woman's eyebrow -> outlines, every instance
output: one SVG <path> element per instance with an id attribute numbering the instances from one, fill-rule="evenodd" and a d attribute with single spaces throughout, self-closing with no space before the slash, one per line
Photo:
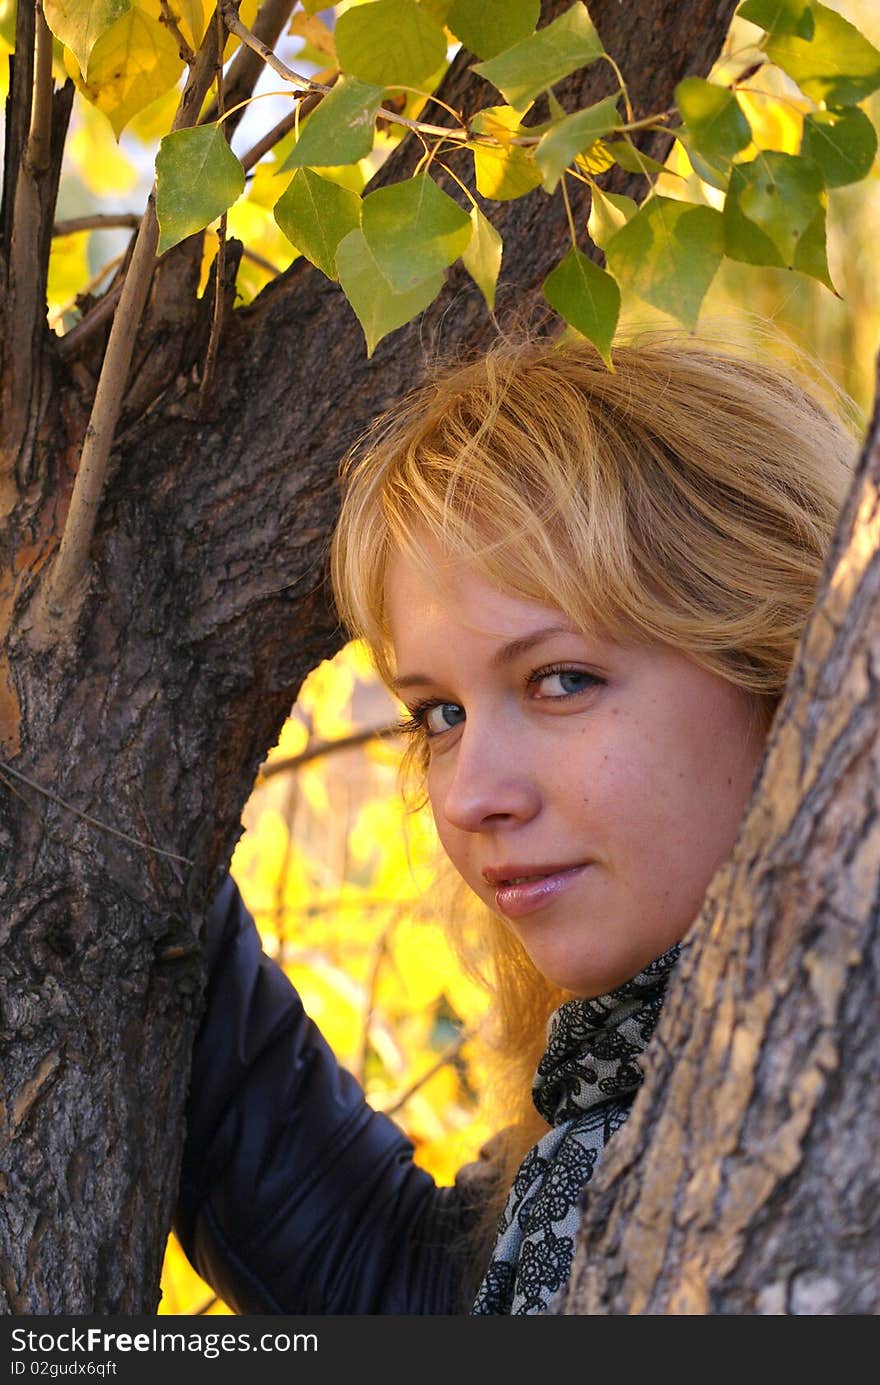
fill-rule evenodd
<path id="1" fill-rule="evenodd" d="M 561 634 L 573 634 L 577 633 L 570 624 L 557 625 L 543 627 L 526 635 L 510 641 L 497 650 L 492 656 L 489 662 L 491 667 L 499 667 L 511 662 L 537 645 L 554 636 Z M 429 684 L 433 680 L 425 674 L 413 673 L 394 679 L 391 685 L 394 690 L 398 691 L 411 686 Z"/>
<path id="2" fill-rule="evenodd" d="M 559 634 L 575 634 L 576 632 L 572 626 L 567 624 L 557 624 L 551 626 L 543 627 L 525 636 L 510 641 L 494 653 L 490 660 L 490 666 L 497 667 L 505 665 L 544 641 Z"/>

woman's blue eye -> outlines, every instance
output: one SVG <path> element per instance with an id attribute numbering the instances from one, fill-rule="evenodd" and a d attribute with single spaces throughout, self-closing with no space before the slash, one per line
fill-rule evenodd
<path id="1" fill-rule="evenodd" d="M 410 710 L 409 716 L 399 723 L 399 730 L 406 733 L 424 732 L 428 737 L 439 735 L 465 719 L 464 709 L 458 704 L 447 702 L 433 702 L 427 701 L 417 705 Z"/>
<path id="2" fill-rule="evenodd" d="M 594 675 L 585 671 L 570 669 L 556 669 L 552 670 L 544 670 L 535 675 L 533 679 L 535 685 L 542 689 L 541 695 L 549 698 L 568 696 L 583 692 L 601 681 Z"/>
<path id="3" fill-rule="evenodd" d="M 435 704 L 424 709 L 422 720 L 428 735 L 437 735 L 458 724 L 465 719 L 464 709 L 457 704 L 445 702 Z"/>

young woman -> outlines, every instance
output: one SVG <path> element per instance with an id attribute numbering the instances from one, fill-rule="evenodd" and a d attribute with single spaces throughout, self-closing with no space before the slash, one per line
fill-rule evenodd
<path id="1" fill-rule="evenodd" d="M 208 916 L 208 1002 L 195 1052 L 176 1232 L 194 1265 L 233 1309 L 247 1313 L 542 1313 L 569 1274 L 580 1194 L 631 1106 L 681 940 L 696 917 L 709 882 L 732 848 L 849 481 L 852 441 L 832 415 L 782 371 L 694 344 L 665 342 L 618 348 L 609 372 L 587 344 L 509 343 L 429 381 L 376 426 L 343 466 L 343 506 L 331 557 L 337 605 L 351 633 L 367 640 L 381 676 L 407 707 L 408 761 L 426 791 L 446 855 L 482 916 L 481 946 L 491 952 L 503 1069 L 519 1103 L 509 1127 L 449 1188 L 436 1187 L 395 1124 L 368 1106 L 355 1080 L 338 1065 L 281 971 L 266 957 L 232 880 L 226 880 Z"/>

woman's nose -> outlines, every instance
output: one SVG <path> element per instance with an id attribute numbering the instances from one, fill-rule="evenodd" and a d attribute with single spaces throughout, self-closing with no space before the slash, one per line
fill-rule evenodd
<path id="1" fill-rule="evenodd" d="M 479 734 L 475 726 L 467 724 L 454 751 L 454 764 L 449 766 L 449 778 L 443 789 L 438 805 L 449 823 L 460 830 L 475 832 L 502 826 L 507 820 L 512 824 L 527 821 L 537 813 L 540 797 L 539 783 L 521 749 L 507 743 L 502 735 Z"/>

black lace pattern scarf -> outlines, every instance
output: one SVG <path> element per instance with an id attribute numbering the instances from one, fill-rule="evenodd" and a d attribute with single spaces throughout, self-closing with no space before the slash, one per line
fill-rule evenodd
<path id="1" fill-rule="evenodd" d="M 568 1279 L 580 1215 L 579 1194 L 592 1177 L 606 1143 L 626 1119 L 644 1075 L 639 1063 L 657 1024 L 669 977 L 681 950 L 677 944 L 620 987 L 602 998 L 569 1000 L 553 1013 L 548 1023 L 548 1045 L 533 1082 L 532 1095 L 538 1111 L 553 1128 L 527 1153 L 517 1172 L 501 1216 L 492 1257 L 471 1314 L 541 1314 Z"/>

